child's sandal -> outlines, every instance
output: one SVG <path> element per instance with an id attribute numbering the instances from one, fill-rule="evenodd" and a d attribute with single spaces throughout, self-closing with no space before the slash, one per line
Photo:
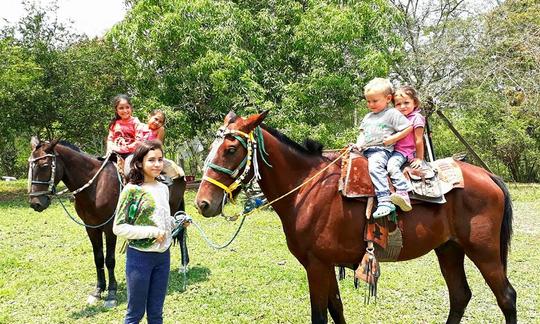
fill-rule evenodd
<path id="1" fill-rule="evenodd" d="M 373 218 L 375 219 L 384 217 L 389 215 L 390 213 L 395 212 L 396 209 L 394 205 L 389 205 L 383 204 L 385 205 L 380 205 L 378 206 L 376 211 L 373 214 Z"/>

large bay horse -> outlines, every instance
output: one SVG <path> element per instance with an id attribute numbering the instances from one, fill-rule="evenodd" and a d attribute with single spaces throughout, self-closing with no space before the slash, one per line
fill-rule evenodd
<path id="1" fill-rule="evenodd" d="M 32 152 L 29 159 L 29 186 L 30 206 L 36 211 L 41 212 L 48 207 L 56 191 L 56 184 L 62 180 L 70 192 L 75 192 L 75 210 L 82 221 L 92 245 L 95 265 L 97 273 L 97 284 L 95 289 L 89 296 L 89 303 L 101 298 L 101 294 L 106 288 L 104 263 L 107 267 L 109 280 L 108 293 L 105 306 L 116 306 L 116 296 L 117 284 L 114 273 L 115 263 L 115 249 L 117 239 L 112 230 L 114 213 L 121 189 L 116 167 L 111 161 L 105 162 L 80 151 L 77 147 L 66 142 L 41 142 L 33 137 L 32 144 Z M 171 187 L 169 204 L 173 213 L 179 210 L 184 210 L 184 192 L 186 187 L 185 178 L 181 177 L 176 179 Z M 106 242 L 106 256 L 104 259 L 103 240 L 104 233 Z"/>
<path id="2" fill-rule="evenodd" d="M 411 212 L 399 212 L 398 226 L 402 229 L 403 245 L 398 261 L 415 259 L 435 249 L 441 270 L 449 291 L 450 308 L 447 323 L 456 323 L 460 321 L 471 296 L 464 269 L 465 254 L 476 265 L 494 294 L 508 324 L 516 322 L 516 293 L 507 277 L 507 260 L 512 230 L 512 208 L 508 190 L 499 178 L 476 166 L 459 162 L 464 178 L 465 188 L 453 190 L 446 195 L 447 203 L 443 205 L 416 204 Z M 313 323 L 326 323 L 328 310 L 335 323 L 345 323 L 342 304 L 335 274 L 335 265 L 358 265 L 367 249 L 363 236 L 366 220 L 365 216 L 366 202 L 344 198 L 338 191 L 338 180 L 340 176 L 340 165 L 333 164 L 298 190 L 271 205 L 280 217 L 289 250 L 299 261 L 307 272 L 311 305 L 311 319 Z M 249 181 L 254 174 L 254 168 L 245 173 L 245 169 L 258 165 L 260 187 L 270 202 L 298 186 L 330 164 L 331 160 L 321 155 L 321 148 L 314 151 L 295 143 L 279 132 L 266 126 L 259 127 L 267 112 L 244 118 L 229 113 L 218 133 L 207 160 L 204 177 L 196 197 L 197 208 L 206 217 L 213 217 L 221 212 L 224 195 L 229 193 L 233 195 L 238 189 L 237 185 Z M 264 157 L 269 164 L 261 162 Z M 257 159 L 259 163 L 248 163 Z"/>

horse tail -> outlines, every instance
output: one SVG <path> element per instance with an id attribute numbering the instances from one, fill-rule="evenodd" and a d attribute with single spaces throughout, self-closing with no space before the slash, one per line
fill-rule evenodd
<path id="1" fill-rule="evenodd" d="M 500 241 L 500 245 L 501 261 L 503 265 L 506 274 L 507 267 L 508 253 L 510 248 L 511 238 L 513 230 L 512 228 L 513 216 L 512 203 L 509 192 L 508 188 L 501 178 L 494 175 L 490 175 L 491 179 L 500 187 L 503 192 L 504 196 L 504 211 L 503 218 L 501 226 Z"/>

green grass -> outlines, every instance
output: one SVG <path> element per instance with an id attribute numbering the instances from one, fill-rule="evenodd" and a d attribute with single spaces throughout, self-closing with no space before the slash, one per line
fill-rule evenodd
<path id="1" fill-rule="evenodd" d="M 125 275 L 125 255 L 117 254 L 117 276 L 119 283 L 119 305 L 113 309 L 86 305 L 87 295 L 95 286 L 95 273 L 90 243 L 83 228 L 67 218 L 59 204 L 55 203 L 41 214 L 28 208 L 24 181 L 0 183 L 0 323 L 117 323 L 122 321 L 126 307 Z M 171 277 L 164 309 L 166 323 L 309 323 L 309 298 L 305 272 L 288 250 L 278 217 L 270 212 L 260 212 L 248 218 L 236 241 L 228 248 L 218 251 L 209 248 L 193 226 L 189 228 L 189 243 L 191 259 L 187 290 L 182 291 L 182 276 L 178 273 L 179 247 L 173 247 Z M 365 306 L 363 302 L 364 289 L 355 290 L 352 283 L 352 271 L 348 271 L 346 280 L 340 282 L 346 317 L 350 323 L 440 323 L 445 321 L 449 305 L 446 287 L 433 252 L 421 258 L 407 262 L 382 264 L 378 303 Z M 515 211 L 514 234 L 509 262 L 509 277 L 518 294 L 518 318 L 521 323 L 540 323 L 540 231 L 537 217 L 540 206 L 540 190 L 538 185 L 511 185 Z M 473 264 L 467 261 L 466 269 L 473 296 L 462 323 L 488 323 L 503 322 L 503 317 L 490 290 Z M 197 215 L 191 203 L 195 192 L 188 192 L 187 197 L 189 212 L 214 241 L 223 242 L 231 236 L 239 222 L 227 222 L 221 218 L 205 219 Z"/>

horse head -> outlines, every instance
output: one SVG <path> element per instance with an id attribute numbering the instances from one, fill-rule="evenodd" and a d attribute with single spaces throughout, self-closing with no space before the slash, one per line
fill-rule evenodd
<path id="1" fill-rule="evenodd" d="M 218 129 L 215 139 L 210 148 L 210 152 L 205 162 L 202 181 L 198 190 L 195 203 L 200 213 L 206 217 L 213 217 L 221 213 L 224 203 L 228 200 L 232 199 L 239 192 L 241 184 L 249 181 L 248 175 L 253 172 L 250 168 L 257 153 L 253 148 L 256 147 L 253 132 L 262 122 L 267 115 L 268 111 L 261 113 L 252 115 L 246 118 L 239 117 L 233 112 L 229 112 L 225 118 L 222 126 Z"/>
<path id="2" fill-rule="evenodd" d="M 50 142 L 41 141 L 33 136 L 31 142 L 32 151 L 29 158 L 28 183 L 29 204 L 36 211 L 40 212 L 46 209 L 50 205 L 51 196 L 54 194 L 56 185 L 60 180 L 62 176 L 61 171 L 58 167 L 56 159 L 56 154 L 54 149 L 59 140 L 54 140 Z"/>

